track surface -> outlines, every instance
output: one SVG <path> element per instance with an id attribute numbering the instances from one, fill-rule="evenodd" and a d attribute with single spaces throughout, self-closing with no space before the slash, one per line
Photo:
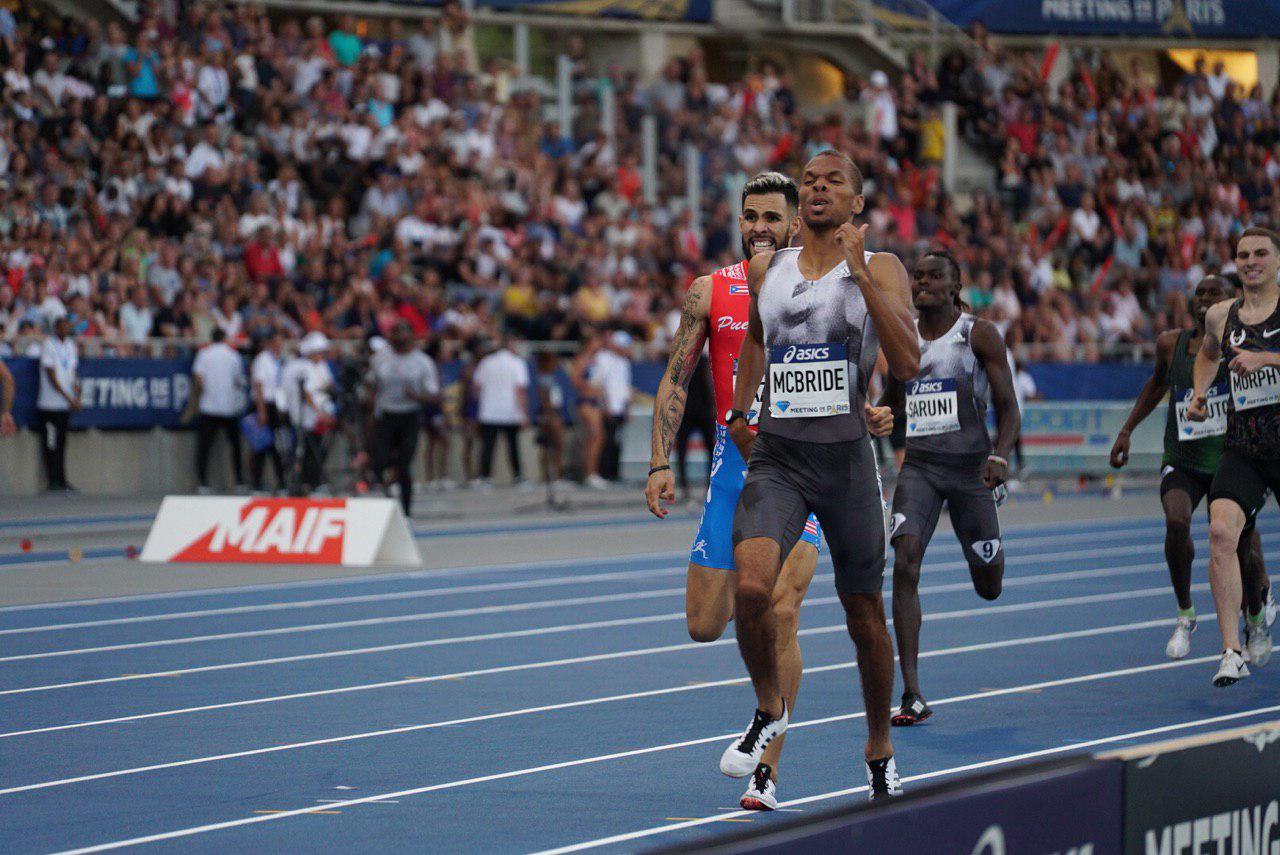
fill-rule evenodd
<path id="1" fill-rule="evenodd" d="M 825 554 L 801 616 L 806 673 L 783 760 L 780 794 L 793 812 L 745 815 L 735 809 L 743 784 L 718 774 L 718 753 L 754 707 L 731 633 L 712 645 L 690 643 L 683 624 L 683 556 L 678 552 L 621 554 L 630 540 L 596 533 L 597 557 L 0 608 L 0 851 L 97 850 L 143 844 L 146 851 L 302 851 L 319 849 L 535 852 L 570 847 L 630 851 L 757 826 L 863 798 L 860 747 L 865 733 L 852 658 Z M 1218 643 L 1203 559 L 1197 562 L 1195 600 L 1202 619 L 1190 659 L 1171 663 L 1162 655 L 1173 608 L 1162 552 L 1163 525 L 1155 516 L 1118 519 L 1100 504 L 1099 519 L 1012 526 L 1005 532 L 1009 567 L 1005 594 L 992 604 L 974 596 L 955 540 L 942 529 L 928 554 L 922 582 L 925 611 L 922 680 L 937 714 L 925 725 L 894 732 L 900 769 L 910 782 L 1089 748 L 1102 749 L 1280 717 L 1280 662 L 1226 691 L 1210 687 Z M 651 533 L 650 548 L 676 550 L 684 536 L 628 519 L 618 525 Z M 1270 515 L 1260 522 L 1268 552 L 1280 547 L 1280 522 Z M 510 555 L 530 533 L 515 526 L 506 535 Z M 1208 554 L 1203 516 L 1193 528 L 1202 556 Z M 46 572 L 93 572 L 92 559 Z M 577 537 L 569 525 L 554 536 Z"/>

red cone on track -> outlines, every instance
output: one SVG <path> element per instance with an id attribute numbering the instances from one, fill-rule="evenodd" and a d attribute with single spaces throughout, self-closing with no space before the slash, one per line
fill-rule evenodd
<path id="1" fill-rule="evenodd" d="M 20 547 L 23 552 L 30 552 L 33 547 L 33 542 L 29 539 L 23 539 L 20 543 Z"/>
<path id="2" fill-rule="evenodd" d="M 135 559 L 138 555 L 139 551 L 135 546 L 131 545 L 125 547 L 125 552 L 126 558 L 131 559 Z"/>

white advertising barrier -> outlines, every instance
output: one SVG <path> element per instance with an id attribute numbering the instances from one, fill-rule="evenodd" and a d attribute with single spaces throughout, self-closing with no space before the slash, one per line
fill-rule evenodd
<path id="1" fill-rule="evenodd" d="M 205 563 L 340 564 L 346 566 L 368 566 L 376 564 L 421 565 L 421 559 L 399 503 L 387 498 L 344 498 L 320 499 L 172 496 L 164 498 L 140 557 L 142 561 L 157 563 Z"/>

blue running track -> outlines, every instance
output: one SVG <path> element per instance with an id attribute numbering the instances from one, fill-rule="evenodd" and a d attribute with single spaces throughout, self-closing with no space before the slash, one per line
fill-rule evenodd
<path id="1" fill-rule="evenodd" d="M 730 632 L 715 644 L 694 644 L 684 631 L 684 559 L 673 553 L 406 574 L 0 609 L 0 851 L 316 851 L 632 851 L 759 826 L 863 797 L 860 753 L 865 733 L 853 659 L 825 557 L 801 615 L 805 676 L 782 763 L 780 793 L 787 813 L 745 815 L 736 808 L 744 783 L 721 777 L 716 762 L 729 737 L 749 719 L 754 703 Z M 1007 531 L 1008 577 L 1003 597 L 991 604 L 976 598 L 952 535 L 939 532 L 925 565 L 922 681 L 936 714 L 928 724 L 893 732 L 906 785 L 1034 758 L 1154 740 L 1280 718 L 1280 661 L 1228 690 L 1210 686 L 1219 646 L 1203 558 L 1196 565 L 1194 596 L 1202 620 L 1189 659 L 1171 663 L 1163 654 L 1174 608 L 1163 558 L 1163 522 L 1153 518 L 1037 526 Z M 1268 552 L 1280 547 L 1280 522 L 1269 516 L 1262 526 Z M 1200 518 L 1192 530 L 1206 556 L 1206 525 Z"/>

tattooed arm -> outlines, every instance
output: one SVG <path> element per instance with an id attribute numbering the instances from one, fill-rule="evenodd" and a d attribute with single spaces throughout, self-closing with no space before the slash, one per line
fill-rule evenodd
<path id="1" fill-rule="evenodd" d="M 679 325 L 672 342 L 668 364 L 660 382 L 654 404 L 650 467 L 667 466 L 670 449 L 683 417 L 687 400 L 689 383 L 707 339 L 711 280 L 706 276 L 695 279 L 684 297 Z M 645 493 L 649 510 L 660 519 L 670 512 L 662 505 L 662 501 L 674 501 L 674 477 L 670 469 L 664 469 L 648 477 Z"/>

